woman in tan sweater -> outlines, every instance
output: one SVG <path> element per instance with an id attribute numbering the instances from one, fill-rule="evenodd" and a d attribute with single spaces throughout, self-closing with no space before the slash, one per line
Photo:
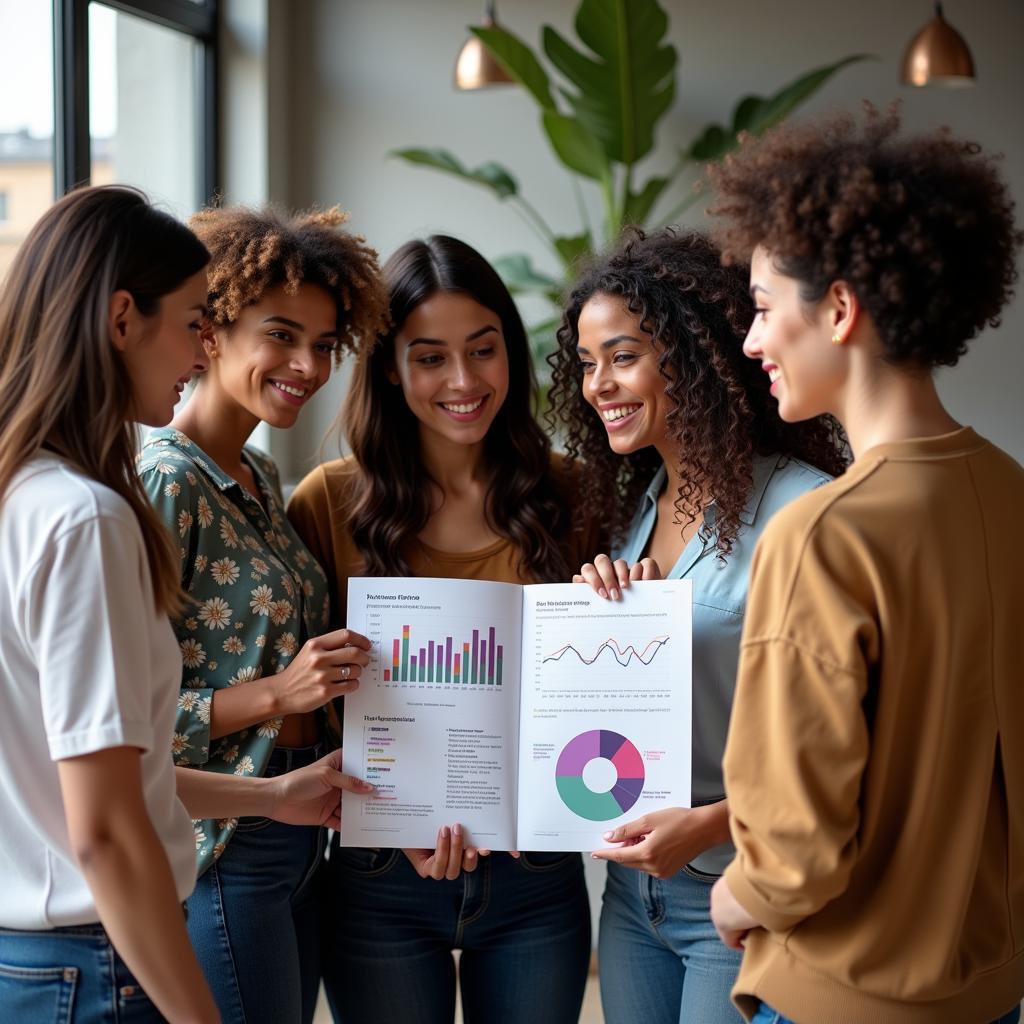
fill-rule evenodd
<path id="1" fill-rule="evenodd" d="M 575 473 L 566 469 L 530 413 L 534 382 L 525 330 L 510 295 L 493 268 L 471 247 L 446 235 L 404 244 L 384 265 L 392 327 L 378 339 L 366 339 L 340 419 L 353 455 L 320 465 L 297 486 L 288 515 L 328 574 L 334 622 L 345 622 L 347 585 L 351 576 L 406 576 L 477 579 L 520 584 L 565 580 L 598 542 L 576 500 Z M 458 983 L 465 1020 L 529 1021 L 533 1024 L 569 1024 L 578 1018 L 589 964 L 589 913 L 581 859 L 577 853 L 495 853 L 479 861 L 475 848 L 464 848 L 460 824 L 442 825 L 435 850 L 361 849 L 334 845 L 328 866 L 330 915 L 335 924 L 325 932 L 324 985 L 337 1021 L 390 1020 L 404 1024 L 452 1024 Z M 456 980 L 452 949 L 462 949 Z"/>
<path id="2" fill-rule="evenodd" d="M 792 502 L 769 525 L 754 556 L 733 716 L 723 765 L 737 856 L 713 891 L 712 914 L 724 942 L 745 952 L 733 998 L 749 1020 L 805 1024 L 980 1024 L 1017 1021 L 1024 988 L 1024 728 L 1024 631 L 1014 619 L 1024 604 L 1024 551 L 1016 539 L 1024 511 L 1024 471 L 1012 458 L 950 416 L 936 392 L 933 370 L 954 365 L 983 326 L 994 323 L 1011 293 L 1021 235 L 1014 226 L 1012 202 L 989 157 L 944 133 L 910 139 L 898 135 L 898 117 L 869 110 L 863 122 L 850 117 L 781 129 L 745 147 L 716 174 L 726 252 L 752 258 L 751 289 L 758 312 L 743 349 L 768 372 L 783 420 L 795 421 L 831 412 L 846 429 L 856 461 L 843 477 Z"/>

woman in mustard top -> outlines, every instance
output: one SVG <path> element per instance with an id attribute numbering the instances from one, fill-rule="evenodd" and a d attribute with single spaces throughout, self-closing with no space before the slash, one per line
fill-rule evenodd
<path id="1" fill-rule="evenodd" d="M 1021 757 L 1024 557 L 1017 538 L 1024 513 L 1024 468 L 947 411 L 936 386 L 935 369 L 955 365 L 984 326 L 997 324 L 1017 277 L 1016 257 L 1024 236 L 1014 222 L 1014 202 L 994 160 L 976 144 L 939 132 L 910 137 L 900 132 L 898 115 L 869 113 L 785 126 L 744 146 L 716 175 L 726 252 L 751 261 L 750 289 L 758 308 L 742 348 L 766 378 L 782 419 L 794 424 L 830 412 L 846 429 L 855 460 L 843 478 L 795 501 L 770 524 L 755 554 L 724 772 L 737 853 L 711 896 L 714 920 L 724 941 L 744 955 L 733 997 L 747 1018 L 768 1024 L 816 1022 L 899 1024 L 1012 1024 L 1024 992 L 1024 761 Z"/>
<path id="2" fill-rule="evenodd" d="M 288 513 L 330 579 L 334 625 L 343 624 L 347 578 L 353 575 L 458 577 L 520 583 L 564 581 L 592 544 L 578 510 L 571 514 L 574 486 L 531 414 L 533 378 L 525 331 L 507 289 L 481 255 L 455 239 L 439 236 L 404 245 L 384 267 L 393 326 L 386 335 L 362 348 L 342 420 L 353 457 L 321 465 L 298 486 Z M 452 1024 L 455 1005 L 454 948 L 462 949 L 459 971 L 465 1019 L 570 1024 L 579 1014 L 589 959 L 589 910 L 579 854 L 494 854 L 480 862 L 474 849 L 463 850 L 459 826 L 440 830 L 437 850 L 378 850 L 335 847 L 331 850 L 329 912 L 333 920 L 324 954 L 324 981 L 337 1021 L 397 1020 L 407 1024 Z"/>

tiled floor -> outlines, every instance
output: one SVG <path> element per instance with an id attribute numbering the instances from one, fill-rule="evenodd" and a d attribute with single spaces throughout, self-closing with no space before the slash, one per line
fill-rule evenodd
<path id="1" fill-rule="evenodd" d="M 604 1019 L 601 1012 L 597 977 L 596 973 L 592 973 L 589 978 L 584 1000 L 583 1008 L 579 1024 L 603 1024 Z M 326 1002 L 321 991 L 321 997 L 314 1020 L 314 1024 L 331 1024 L 331 1016 Z M 457 1009 L 456 1024 L 462 1024 L 462 1018 L 461 1011 Z"/>

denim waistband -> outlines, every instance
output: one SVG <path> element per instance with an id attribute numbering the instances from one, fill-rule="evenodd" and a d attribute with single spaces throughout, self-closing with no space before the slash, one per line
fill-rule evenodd
<path id="1" fill-rule="evenodd" d="M 11 929 L 0 927 L 0 934 L 8 934 L 29 937 L 45 937 L 49 935 L 55 935 L 104 938 L 108 938 L 106 930 L 100 922 L 75 925 L 60 926 L 44 929 Z M 181 906 L 183 915 L 187 921 L 188 915 L 187 904 L 183 902 Z"/>
<path id="2" fill-rule="evenodd" d="M 325 742 L 321 741 L 310 746 L 300 747 L 275 747 L 270 756 L 268 767 L 273 768 L 283 773 L 309 765 L 320 759 L 327 751 Z"/>

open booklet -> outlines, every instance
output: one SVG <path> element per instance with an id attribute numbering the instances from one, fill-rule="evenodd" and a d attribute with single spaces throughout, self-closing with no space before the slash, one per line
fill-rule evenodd
<path id="1" fill-rule="evenodd" d="M 348 590 L 348 625 L 371 639 L 372 654 L 357 691 L 345 698 L 343 769 L 376 785 L 374 796 L 344 793 L 341 841 L 346 846 L 433 848 L 440 825 L 461 823 L 472 845 L 495 850 L 588 851 L 604 845 L 601 833 L 650 811 L 690 803 L 691 725 L 691 582 L 681 580 L 633 583 L 616 603 L 601 598 L 581 584 L 527 585 L 425 578 L 352 578 Z"/>

